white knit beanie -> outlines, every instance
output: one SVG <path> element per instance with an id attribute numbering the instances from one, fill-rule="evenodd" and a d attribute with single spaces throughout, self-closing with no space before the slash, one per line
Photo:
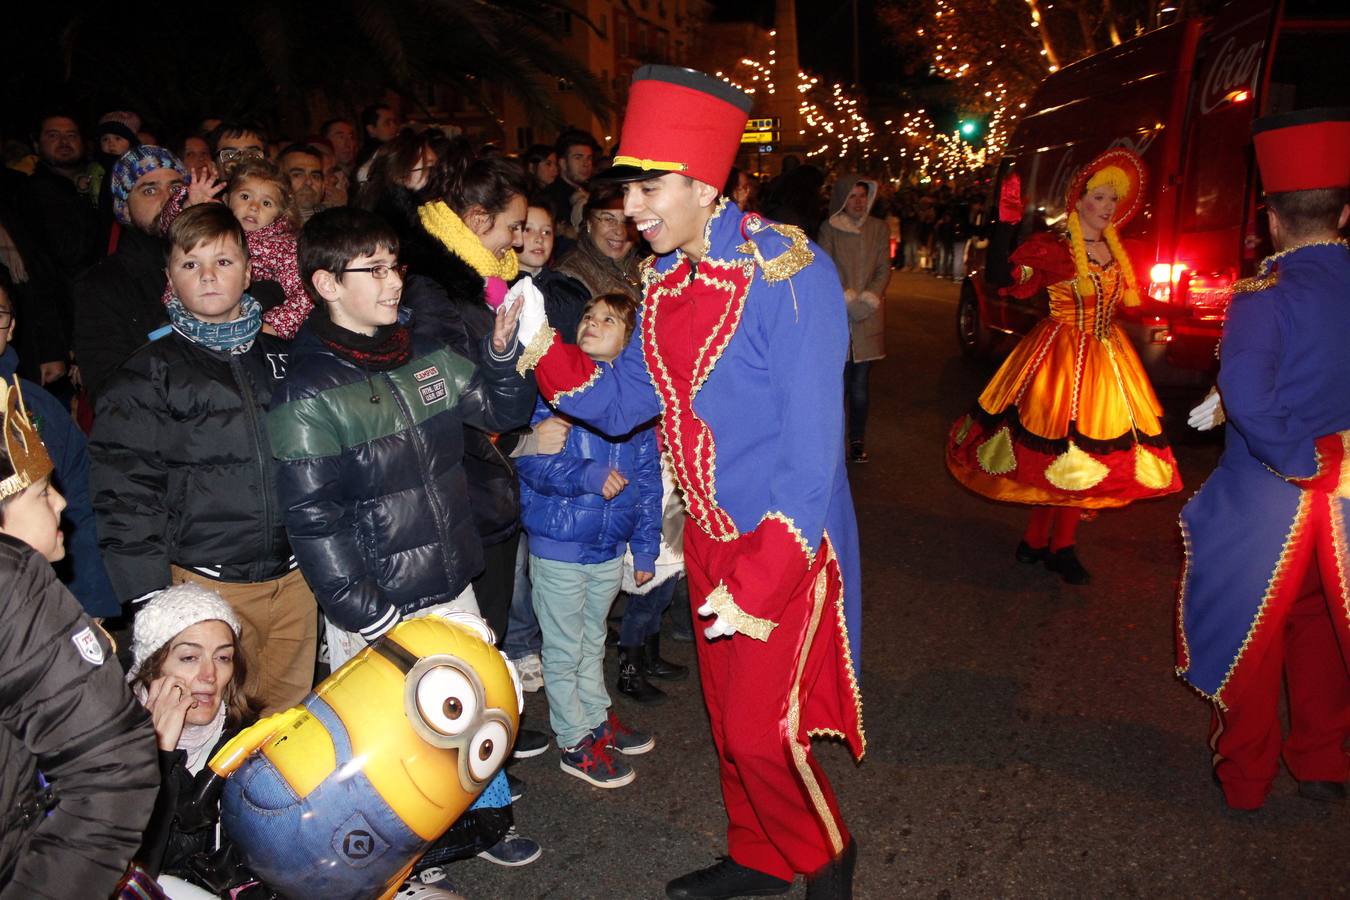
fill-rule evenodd
<path id="1" fill-rule="evenodd" d="M 204 621 L 221 620 L 233 630 L 236 637 L 240 635 L 241 625 L 233 610 L 217 592 L 193 582 L 186 582 L 160 591 L 141 608 L 134 620 L 132 645 L 133 663 L 128 675 L 134 676 L 147 659 L 183 630 Z"/>

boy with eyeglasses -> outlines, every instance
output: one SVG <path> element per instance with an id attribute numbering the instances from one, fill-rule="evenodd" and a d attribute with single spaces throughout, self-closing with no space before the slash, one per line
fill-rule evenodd
<path id="1" fill-rule="evenodd" d="M 479 612 L 470 581 L 483 569 L 483 552 L 471 512 L 463 468 L 464 424 L 499 434 L 526 423 L 536 397 L 533 383 L 516 370 L 521 348 L 516 334 L 522 303 L 502 305 L 480 351 L 478 365 L 430 338 L 413 335 L 401 306 L 404 284 L 397 236 L 382 218 L 366 210 L 343 208 L 318 212 L 304 228 L 299 243 L 300 276 L 316 307 L 291 346 L 290 366 L 267 419 L 274 454 L 279 462 L 278 493 L 299 564 L 326 615 L 330 663 L 334 669 L 401 620 L 441 605 Z M 523 333 L 532 336 L 543 319 L 542 302 Z"/>

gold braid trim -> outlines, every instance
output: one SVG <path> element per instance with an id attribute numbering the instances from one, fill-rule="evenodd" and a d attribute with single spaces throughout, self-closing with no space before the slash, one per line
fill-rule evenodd
<path id="1" fill-rule="evenodd" d="M 770 520 L 776 520 L 784 526 L 803 552 L 809 566 L 814 563 L 815 553 L 811 548 L 807 540 L 792 518 L 779 511 L 772 511 L 765 514 L 756 527 Z"/>
<path id="2" fill-rule="evenodd" d="M 560 400 L 571 396 L 578 395 L 584 392 L 594 385 L 600 378 L 603 373 L 603 371 L 599 365 L 595 365 L 592 374 L 582 383 L 576 387 L 568 390 L 557 393 L 552 399 L 552 403 L 555 404 Z"/>
<path id="3" fill-rule="evenodd" d="M 797 666 L 789 696 L 788 711 L 788 733 L 786 737 L 797 773 L 811 800 L 817 815 L 829 838 L 835 857 L 844 850 L 841 831 L 807 758 L 809 743 L 800 740 L 801 685 L 805 668 L 821 619 L 827 591 L 828 571 L 823 567 L 816 577 L 812 593 L 812 607 L 805 638 L 798 653 Z"/>
<path id="4" fill-rule="evenodd" d="M 1252 623 L 1233 661 L 1216 691 L 1213 700 L 1226 711 L 1227 706 L 1220 698 L 1244 656 L 1253 638 L 1263 623 L 1271 600 L 1283 581 L 1288 577 L 1288 569 L 1295 539 L 1302 533 L 1311 510 L 1311 504 L 1314 498 L 1314 494 L 1305 491 L 1301 493 L 1298 506 L 1275 567 Z"/>
<path id="5" fill-rule="evenodd" d="M 850 688 L 854 700 L 856 721 L 861 743 L 861 749 L 854 761 L 861 763 L 866 753 L 867 739 L 863 724 L 863 713 L 861 691 L 857 680 L 855 665 L 852 656 L 844 608 L 845 587 L 841 570 L 826 531 L 821 543 L 827 554 L 825 565 L 822 571 L 827 571 L 832 564 L 838 573 L 840 587 L 835 603 L 836 620 L 844 655 L 844 662 Z M 808 736 L 829 736 L 847 742 L 847 735 L 837 729 L 825 728 L 818 728 L 808 731 Z"/>
<path id="6" fill-rule="evenodd" d="M 772 284 L 787 279 L 801 271 L 815 259 L 804 231 L 795 226 L 779 224 L 771 224 L 767 227 L 791 241 L 789 248 L 771 259 L 765 259 L 754 241 L 748 240 L 736 247 L 739 252 L 751 254 L 763 273 L 765 282 Z"/>
<path id="7" fill-rule="evenodd" d="M 1185 629 L 1185 614 L 1186 592 L 1192 560 L 1192 540 L 1184 516 L 1178 515 L 1178 521 L 1183 541 L 1183 568 L 1179 585 L 1176 616 L 1177 639 L 1180 643 L 1184 665 L 1178 665 L 1173 669 L 1178 677 L 1184 678 L 1190 667 L 1192 659 Z M 1214 699 L 1200 690 L 1199 692 L 1208 699 Z"/>
<path id="8" fill-rule="evenodd" d="M 720 583 L 706 598 L 714 613 L 729 624 L 736 628 L 738 632 L 761 642 L 767 642 L 771 633 L 779 624 L 770 620 L 753 616 L 741 609 L 735 602 L 731 593 L 724 583 Z"/>
<path id="9" fill-rule="evenodd" d="M 1342 624 L 1350 626 L 1350 580 L 1347 576 L 1345 561 L 1347 557 L 1347 546 L 1345 524 L 1342 507 L 1337 495 L 1332 495 L 1327 498 L 1335 563 L 1337 572 L 1337 587 L 1340 593 L 1341 609 L 1345 616 Z"/>
<path id="10" fill-rule="evenodd" d="M 529 371 L 535 367 L 550 348 L 555 336 L 555 330 L 545 323 L 537 332 L 534 338 L 524 348 L 516 363 L 516 371 L 522 377 Z"/>
<path id="11" fill-rule="evenodd" d="M 711 234 L 713 222 L 721 216 L 730 201 L 727 197 L 723 196 L 719 200 L 705 224 L 702 238 L 701 249 L 699 256 L 700 261 L 709 257 L 711 253 Z M 678 251 L 682 256 L 684 251 Z"/>
<path id="12" fill-rule="evenodd" d="M 1272 271 L 1276 263 L 1283 258 L 1306 247 L 1323 246 L 1337 246 L 1346 247 L 1350 246 L 1344 239 L 1335 239 L 1331 240 L 1314 241 L 1298 244 L 1264 258 L 1258 266 L 1256 274 L 1248 278 L 1240 280 L 1233 285 L 1231 293 L 1252 293 L 1264 290 L 1275 285 L 1278 281 L 1278 274 Z"/>

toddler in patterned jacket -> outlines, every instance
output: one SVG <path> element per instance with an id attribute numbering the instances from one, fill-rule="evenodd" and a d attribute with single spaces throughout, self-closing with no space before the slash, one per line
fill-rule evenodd
<path id="1" fill-rule="evenodd" d="M 160 231 L 165 234 L 184 209 L 198 203 L 223 201 L 244 227 L 255 295 L 259 294 L 257 281 L 273 281 L 279 285 L 284 295 L 284 301 L 265 310 L 262 317 L 264 330 L 288 340 L 292 339 L 313 308 L 300 277 L 296 252 L 300 214 L 287 179 L 274 164 L 264 159 L 247 159 L 231 170 L 228 182 L 217 181 L 209 168 L 193 171 L 189 185 L 178 190 L 166 204 L 159 218 Z M 172 286 L 166 286 L 162 299 L 166 305 L 172 298 Z"/>

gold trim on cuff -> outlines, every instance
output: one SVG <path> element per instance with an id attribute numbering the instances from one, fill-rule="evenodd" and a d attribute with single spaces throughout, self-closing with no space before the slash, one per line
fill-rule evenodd
<path id="1" fill-rule="evenodd" d="M 720 583 L 706 598 L 714 613 L 729 624 L 736 628 L 737 632 L 765 643 L 778 624 L 770 620 L 753 616 L 746 612 L 737 605 L 725 583 Z"/>
<path id="2" fill-rule="evenodd" d="M 536 366 L 551 346 L 556 332 L 551 326 L 544 324 L 536 333 L 533 339 L 525 346 L 516 362 L 516 371 L 522 377 Z"/>

